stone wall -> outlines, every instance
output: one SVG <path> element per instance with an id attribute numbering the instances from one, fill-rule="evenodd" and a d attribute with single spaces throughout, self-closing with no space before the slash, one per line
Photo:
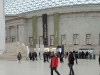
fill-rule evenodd
<path id="1" fill-rule="evenodd" d="M 48 46 L 50 46 L 50 35 L 54 35 L 54 18 L 53 14 L 56 12 L 60 13 L 59 14 L 59 45 L 61 45 L 61 35 L 65 35 L 66 39 L 65 41 L 66 43 L 65 50 L 66 50 L 70 47 L 71 50 L 76 49 L 74 50 L 79 50 L 79 48 L 94 48 L 96 55 L 98 52 L 98 50 L 100 50 L 99 46 L 99 42 L 100 38 L 99 39 L 100 29 L 100 11 L 98 11 L 99 7 L 99 4 L 98 6 L 94 5 L 94 6 L 91 5 L 90 7 L 90 5 L 86 7 L 85 6 L 63 7 L 52 9 L 44 10 L 40 10 L 35 12 L 31 12 L 23 14 L 21 15 L 25 17 L 23 18 L 22 18 L 11 20 L 6 20 L 6 27 L 16 25 L 18 25 L 19 29 L 18 30 L 18 38 L 19 42 L 24 43 L 29 46 L 29 37 L 32 37 L 32 21 L 31 17 L 34 15 L 38 16 L 37 17 L 37 32 L 38 44 L 39 42 L 39 36 L 43 36 L 42 19 L 42 14 L 43 14 L 47 13 L 48 17 L 47 26 L 48 24 Z M 78 38 L 79 44 L 78 46 L 74 46 L 73 40 L 73 36 L 74 34 L 78 34 L 79 36 L 79 40 Z M 86 34 L 91 34 L 92 42 L 92 44 L 90 46 L 86 45 Z M 14 31 L 11 31 L 12 34 L 14 34 Z M 83 8 L 84 10 L 84 11 L 82 10 Z M 7 35 L 6 36 L 7 38 Z"/>

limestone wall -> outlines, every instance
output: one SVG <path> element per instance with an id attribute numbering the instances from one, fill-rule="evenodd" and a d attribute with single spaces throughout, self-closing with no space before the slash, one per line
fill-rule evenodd
<path id="1" fill-rule="evenodd" d="M 73 49 L 78 50 L 80 48 L 94 48 L 95 51 L 96 49 L 95 53 L 98 53 L 98 50 L 100 50 L 99 46 L 99 42 L 100 38 L 99 39 L 100 29 L 100 13 L 99 9 L 100 5 L 90 5 L 84 6 L 84 5 L 82 6 L 76 6 L 64 7 L 48 9 L 44 10 L 40 10 L 33 12 L 25 13 L 20 15 L 20 16 L 24 16 L 24 18 L 21 18 L 9 21 L 6 20 L 6 26 L 9 26 L 18 25 L 19 29 L 18 30 L 18 36 L 19 42 L 24 43 L 29 46 L 29 37 L 32 37 L 32 21 L 31 17 L 34 15 L 38 16 L 37 17 L 37 32 L 38 44 L 39 42 L 39 36 L 43 36 L 42 19 L 42 14 L 43 14 L 47 13 L 48 17 L 47 26 L 48 24 L 48 46 L 50 46 L 50 35 L 54 35 L 54 21 L 53 16 L 54 18 L 53 14 L 56 12 L 60 13 L 59 14 L 59 45 L 61 45 L 61 35 L 65 35 L 66 39 L 65 41 L 66 43 L 65 49 L 69 48 L 70 45 L 72 51 Z M 74 34 L 78 34 L 79 35 L 79 39 L 78 40 L 79 44 L 78 46 L 74 46 L 73 40 L 73 36 Z M 86 34 L 91 34 L 91 38 L 92 42 L 91 46 L 86 45 Z M 11 31 L 12 35 L 13 34 L 15 33 Z M 6 36 L 7 38 L 7 35 Z"/>

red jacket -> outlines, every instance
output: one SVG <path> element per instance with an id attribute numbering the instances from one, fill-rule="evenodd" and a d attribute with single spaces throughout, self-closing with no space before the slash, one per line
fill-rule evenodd
<path id="1" fill-rule="evenodd" d="M 58 58 L 53 55 L 51 58 L 50 68 L 51 66 L 51 68 L 58 67 Z"/>

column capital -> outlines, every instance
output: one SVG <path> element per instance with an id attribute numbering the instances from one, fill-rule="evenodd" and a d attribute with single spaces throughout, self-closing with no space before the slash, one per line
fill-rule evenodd
<path id="1" fill-rule="evenodd" d="M 5 29 L 9 29 L 11 27 L 7 26 L 6 25 Z"/>

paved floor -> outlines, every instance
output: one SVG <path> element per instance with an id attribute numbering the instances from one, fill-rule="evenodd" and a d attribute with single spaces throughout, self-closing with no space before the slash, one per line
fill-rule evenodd
<path id="1" fill-rule="evenodd" d="M 51 63 L 43 63 L 43 60 L 33 61 L 35 62 L 31 61 L 22 61 L 20 65 L 20 63 L 17 62 L 19 61 L 8 61 L 0 60 L 0 75 L 50 75 L 50 71 L 49 64 Z M 80 59 L 78 61 L 79 64 L 77 66 L 75 63 L 74 67 L 75 75 L 100 75 L 100 66 L 98 64 L 98 58 L 97 56 L 96 60 L 92 60 Z M 69 67 L 67 65 L 67 58 L 66 60 L 64 59 L 65 62 L 61 64 L 60 62 L 59 64 L 58 71 L 59 71 L 61 75 L 69 75 Z M 56 75 L 55 72 L 54 75 Z"/>

